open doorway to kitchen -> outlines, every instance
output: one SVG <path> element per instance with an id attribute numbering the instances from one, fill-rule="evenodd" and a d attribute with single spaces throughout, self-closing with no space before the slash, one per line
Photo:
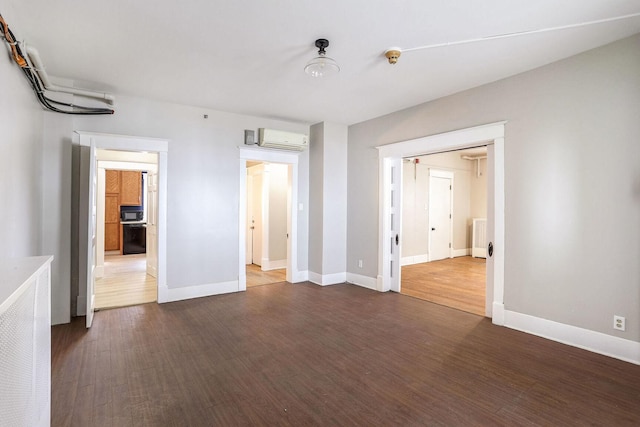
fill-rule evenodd
<path id="1" fill-rule="evenodd" d="M 486 311 L 486 262 L 487 182 L 487 146 L 413 157 L 404 158 L 402 165 L 402 229 L 403 243 L 401 247 L 401 293 L 471 313 L 484 316 Z"/>
<path id="2" fill-rule="evenodd" d="M 96 153 L 98 170 L 97 193 L 97 225 L 95 292 L 95 309 L 106 309 L 154 302 L 158 300 L 157 273 L 157 169 L 158 153 L 127 152 L 123 151 L 99 149 Z"/>
<path id="3" fill-rule="evenodd" d="M 143 171 L 146 167 L 114 167 L 107 162 L 124 160 L 120 159 L 101 160 L 105 163 L 98 164 L 98 150 L 111 150 L 125 154 L 138 153 L 155 153 L 157 159 L 156 172 L 153 179 L 149 179 L 149 189 L 153 185 L 154 197 L 148 199 L 158 203 L 154 208 L 152 228 L 146 235 L 153 235 L 155 240 L 151 243 L 147 242 L 147 247 L 153 246 L 155 256 L 147 258 L 147 269 L 155 271 L 157 283 L 157 302 L 168 302 L 168 289 L 166 279 L 166 265 L 167 175 L 168 141 L 163 139 L 74 131 L 73 136 L 73 160 L 74 178 L 72 182 L 72 193 L 76 195 L 72 212 L 78 212 L 72 219 L 73 240 L 77 239 L 77 253 L 72 255 L 72 272 L 76 275 L 71 283 L 72 295 L 77 295 L 75 311 L 78 316 L 86 316 L 86 327 L 91 328 L 95 306 L 95 287 L 96 277 L 104 273 L 104 263 L 101 270 L 98 259 L 104 252 L 104 218 L 105 210 L 103 205 L 99 210 L 98 203 L 106 204 L 105 196 L 98 197 L 98 169 L 105 169 L 104 179 L 106 179 L 106 169 L 121 169 Z"/>

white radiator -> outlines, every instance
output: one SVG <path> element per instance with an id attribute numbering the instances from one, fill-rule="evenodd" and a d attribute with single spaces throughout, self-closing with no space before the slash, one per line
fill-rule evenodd
<path id="1" fill-rule="evenodd" d="M 473 218 L 472 235 L 472 257 L 481 258 L 486 258 L 487 239 L 486 232 L 486 225 L 487 221 L 486 218 Z"/>
<path id="2" fill-rule="evenodd" d="M 50 426 L 51 360 L 50 282 L 52 256 L 2 261 L 0 266 L 0 426 Z"/>

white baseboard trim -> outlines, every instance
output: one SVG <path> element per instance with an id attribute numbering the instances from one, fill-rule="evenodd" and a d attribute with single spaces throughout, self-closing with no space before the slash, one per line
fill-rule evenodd
<path id="1" fill-rule="evenodd" d="M 308 280 L 313 283 L 323 286 L 345 283 L 347 280 L 346 276 L 346 272 L 330 274 L 326 275 L 321 275 L 321 274 L 309 271 L 308 274 Z"/>
<path id="2" fill-rule="evenodd" d="M 464 249 L 453 249 L 452 251 L 452 255 L 454 258 L 457 257 L 470 256 L 472 251 L 471 252 L 471 248 L 468 248 Z"/>
<path id="3" fill-rule="evenodd" d="M 293 278 L 292 283 L 297 283 L 304 282 L 309 280 L 309 272 L 305 270 L 306 271 L 294 271 L 292 275 L 293 275 Z"/>
<path id="4" fill-rule="evenodd" d="M 267 259 L 263 259 L 262 262 L 261 270 L 264 271 L 268 271 L 278 269 L 285 269 L 287 266 L 287 259 L 277 260 L 271 261 Z"/>
<path id="5" fill-rule="evenodd" d="M 504 326 L 576 347 L 618 359 L 635 364 L 640 365 L 640 342 L 633 341 L 598 332 L 556 322 L 524 314 L 505 310 Z"/>
<path id="6" fill-rule="evenodd" d="M 230 281 L 228 282 L 224 282 L 191 286 L 178 288 L 166 288 L 162 291 L 166 297 L 162 302 L 172 302 L 195 298 L 217 295 L 235 292 L 239 291 L 239 281 Z"/>
<path id="7" fill-rule="evenodd" d="M 374 278 L 353 273 L 346 273 L 346 282 L 356 285 L 373 290 L 377 290 L 377 278 Z"/>
<path id="8" fill-rule="evenodd" d="M 424 263 L 428 262 L 428 254 L 421 254 L 419 255 L 409 256 L 401 258 L 401 266 L 418 264 L 420 263 Z"/>

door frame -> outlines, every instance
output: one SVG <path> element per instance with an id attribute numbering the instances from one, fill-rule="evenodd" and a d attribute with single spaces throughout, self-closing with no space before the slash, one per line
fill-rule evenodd
<path id="1" fill-rule="evenodd" d="M 448 251 L 448 258 L 452 258 L 453 249 L 452 245 L 453 241 L 453 207 L 454 199 L 453 195 L 454 183 L 454 173 L 450 171 L 446 171 L 429 168 L 429 185 L 428 206 L 429 210 L 428 225 L 428 262 L 432 261 L 432 235 L 431 230 L 432 226 L 431 222 L 432 214 L 432 197 L 433 193 L 432 184 L 433 183 L 432 178 L 436 177 L 437 178 L 448 179 L 451 187 L 450 192 L 450 201 L 449 205 L 450 215 L 448 223 L 449 246 Z"/>
<path id="2" fill-rule="evenodd" d="M 488 218 L 493 215 L 494 232 L 492 241 L 494 248 L 492 269 L 487 266 L 487 295 L 486 316 L 491 317 L 494 324 L 504 325 L 504 230 L 505 226 L 504 217 L 504 164 L 505 120 L 484 125 L 378 146 L 379 172 L 380 183 L 379 188 L 378 267 L 377 290 L 400 292 L 400 274 L 392 277 L 387 266 L 392 258 L 387 250 L 386 242 L 390 241 L 392 237 L 385 221 L 391 209 L 386 196 L 392 189 L 386 177 L 385 167 L 389 162 L 399 159 L 475 147 L 481 145 L 493 146 L 493 162 L 488 162 L 488 168 L 493 167 L 493 185 L 489 192 L 493 194 L 493 198 L 489 197 Z M 489 275 L 493 276 L 491 281 Z"/>
<path id="3" fill-rule="evenodd" d="M 286 282 L 297 283 L 306 280 L 303 273 L 298 270 L 298 202 L 299 198 L 298 173 L 299 152 L 289 152 L 282 150 L 247 147 L 239 147 L 239 242 L 238 253 L 239 257 L 238 272 L 239 291 L 246 291 L 246 227 L 247 205 L 247 166 L 247 161 L 254 161 L 287 164 L 289 169 L 288 178 L 288 205 L 287 232 L 289 237 L 287 241 L 287 257 Z"/>
<path id="4" fill-rule="evenodd" d="M 77 315 L 87 315 L 88 301 L 91 297 L 89 287 L 90 285 L 87 272 L 92 268 L 92 263 L 88 253 L 87 245 L 91 222 L 87 208 L 89 204 L 89 184 L 92 178 L 91 169 L 93 169 L 94 176 L 97 172 L 97 164 L 90 168 L 89 156 L 81 154 L 86 149 L 87 154 L 92 150 L 100 149 L 137 152 L 154 152 L 158 154 L 158 275 L 157 279 L 158 293 L 158 303 L 168 302 L 168 292 L 166 270 L 167 240 L 167 178 L 168 140 L 163 139 L 74 131 L 73 138 L 73 144 L 80 146 L 80 202 L 78 240 L 80 246 L 79 251 L 79 268 L 80 272 L 77 302 Z"/>

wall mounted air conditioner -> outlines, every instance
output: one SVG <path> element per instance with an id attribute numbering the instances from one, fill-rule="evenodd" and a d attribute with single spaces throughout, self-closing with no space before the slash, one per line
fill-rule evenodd
<path id="1" fill-rule="evenodd" d="M 307 148 L 309 144 L 309 139 L 307 135 L 271 129 L 259 128 L 258 145 L 263 147 L 272 148 L 301 151 Z"/>

